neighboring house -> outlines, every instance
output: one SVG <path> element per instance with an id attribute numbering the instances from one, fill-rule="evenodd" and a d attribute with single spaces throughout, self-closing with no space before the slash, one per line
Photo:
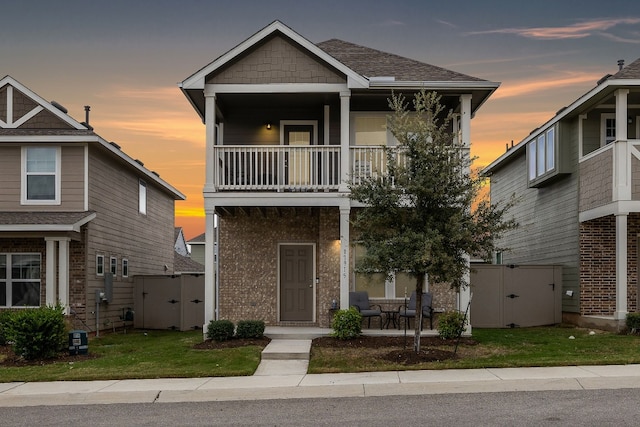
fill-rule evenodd
<path id="1" fill-rule="evenodd" d="M 505 200 L 514 194 L 520 199 L 513 213 L 520 226 L 517 230 L 509 232 L 501 243 L 510 250 L 500 254 L 501 262 L 507 264 L 561 264 L 563 268 L 563 311 L 566 320 L 584 324 L 588 323 L 616 328 L 622 325 L 627 313 L 638 311 L 638 248 L 640 232 L 640 59 L 612 74 L 603 77 L 594 88 L 565 108 L 488 166 L 483 172 L 490 176 L 492 201 Z"/>
<path id="2" fill-rule="evenodd" d="M 191 258 L 195 261 L 201 264 L 205 265 L 205 233 L 203 233 L 191 239 L 187 242 L 191 249 Z"/>
<path id="3" fill-rule="evenodd" d="M 500 84 L 491 82 L 406 58 L 335 39 L 315 44 L 276 20 L 179 84 L 181 89 L 206 125 L 206 180 L 204 191 L 206 220 L 205 267 L 205 319 L 261 319 L 270 325 L 330 325 L 332 301 L 347 309 L 349 290 L 366 289 L 370 296 L 397 306 L 414 284 L 401 275 L 386 284 L 382 276 L 369 279 L 354 275 L 353 234 L 348 224 L 358 204 L 349 199 L 348 179 L 384 172 L 386 164 L 383 146 L 396 144 L 386 127 L 391 93 L 402 93 L 409 99 L 420 89 L 437 90 L 446 108 L 453 109 L 457 116 L 452 128 L 467 147 L 470 143 L 470 122 L 473 115 Z M 445 284 L 434 290 L 436 305 L 449 308 L 466 307 L 469 296 L 468 289 L 457 296 Z M 218 274 L 214 275 L 214 215 L 218 217 Z"/>
<path id="4" fill-rule="evenodd" d="M 190 252 L 184 235 L 182 227 L 175 227 L 174 232 L 174 243 L 175 241 L 174 248 L 175 252 L 183 256 L 189 256 Z"/>
<path id="5" fill-rule="evenodd" d="M 165 266 L 172 271 L 174 260 L 174 201 L 186 198 L 179 191 L 121 151 L 117 145 L 106 141 L 96 134 L 87 123 L 79 123 L 67 114 L 65 109 L 55 102 L 48 102 L 12 78 L 8 76 L 0 79 L 0 308 L 15 309 L 61 303 L 67 314 L 72 314 L 78 326 L 105 328 L 120 318 L 126 309 L 133 306 L 133 275 L 164 274 Z M 95 315 L 97 304 L 100 312 L 99 323 Z"/>

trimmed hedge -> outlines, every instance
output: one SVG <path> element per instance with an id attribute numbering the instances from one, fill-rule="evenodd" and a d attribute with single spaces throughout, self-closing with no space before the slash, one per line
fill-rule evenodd
<path id="1" fill-rule="evenodd" d="M 211 339 L 215 341 L 225 341 L 231 339 L 234 335 L 234 325 L 231 321 L 227 320 L 211 320 L 207 327 L 207 338 Z"/>
<path id="2" fill-rule="evenodd" d="M 629 332 L 632 333 L 636 333 L 640 332 L 640 313 L 628 313 L 626 317 L 626 326 Z"/>
<path id="3" fill-rule="evenodd" d="M 264 321 L 260 320 L 240 320 L 237 325 L 236 334 L 236 338 L 262 338 L 264 334 L 265 326 Z"/>
<path id="4" fill-rule="evenodd" d="M 362 316 L 356 308 L 352 307 L 348 309 L 338 310 L 334 315 L 331 326 L 333 330 L 332 336 L 343 340 L 355 338 L 361 335 L 361 330 Z"/>
<path id="5" fill-rule="evenodd" d="M 444 339 L 451 339 L 458 338 L 464 330 L 467 322 L 463 313 L 456 311 L 449 311 L 440 315 L 438 319 L 438 328 L 439 336 Z"/>
<path id="6" fill-rule="evenodd" d="M 68 333 L 62 306 L 52 307 L 41 307 L 32 309 L 16 310 L 9 317 L 3 328 L 6 340 L 12 342 L 14 353 L 27 359 L 45 359 L 54 357 L 66 347 L 68 338 Z"/>

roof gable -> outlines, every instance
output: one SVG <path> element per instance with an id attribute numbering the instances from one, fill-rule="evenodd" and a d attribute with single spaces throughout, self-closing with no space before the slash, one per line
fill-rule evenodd
<path id="1" fill-rule="evenodd" d="M 206 78 L 206 83 L 237 84 L 304 83 L 346 83 L 345 75 L 302 48 L 290 39 L 280 33 L 276 32 L 240 54 L 234 59 L 213 72 Z"/>
<path id="2" fill-rule="evenodd" d="M 303 37 L 279 21 L 275 21 L 229 51 L 219 57 L 182 82 L 180 86 L 183 90 L 198 89 L 204 89 L 205 80 L 207 76 L 231 62 L 244 53 L 274 34 L 278 33 L 294 42 L 311 55 L 326 63 L 331 67 L 344 74 L 353 86 L 362 87 L 368 87 L 367 80 Z"/>
<path id="3" fill-rule="evenodd" d="M 88 130 L 88 127 L 78 122 L 63 111 L 41 97 L 11 77 L 6 76 L 0 80 L 0 129 L 55 129 Z"/>

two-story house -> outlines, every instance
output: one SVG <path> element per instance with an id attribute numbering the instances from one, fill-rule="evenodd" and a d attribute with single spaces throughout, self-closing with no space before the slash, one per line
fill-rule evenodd
<path id="1" fill-rule="evenodd" d="M 174 258 L 174 202 L 186 197 L 143 165 L 141 161 L 128 157 L 116 143 L 106 141 L 92 131 L 87 122 L 81 123 L 72 118 L 60 104 L 47 101 L 11 77 L 0 78 L 0 309 L 16 309 L 60 303 L 78 326 L 95 330 L 109 328 L 122 317 L 124 308 L 133 307 L 133 275 L 172 273 Z"/>
<path id="2" fill-rule="evenodd" d="M 397 304 L 415 285 L 400 273 L 390 282 L 381 277 L 356 276 L 353 268 L 357 254 L 349 218 L 359 206 L 349 198 L 348 180 L 383 172 L 386 166 L 384 146 L 396 144 L 385 123 L 390 112 L 388 101 L 392 93 L 403 93 L 409 101 L 419 89 L 438 92 L 444 105 L 458 114 L 452 129 L 469 147 L 471 134 L 470 122 L 473 115 L 500 84 L 491 82 L 392 54 L 335 39 L 315 44 L 276 20 L 180 83 L 180 88 L 206 125 L 206 179 L 204 194 L 206 219 L 205 258 L 205 319 L 261 319 L 271 325 L 329 325 L 332 303 L 347 309 L 349 290 L 368 290 L 370 298 Z M 469 291 L 456 295 L 446 284 L 437 289 L 432 286 L 436 306 L 445 308 L 466 307 Z M 218 244 L 218 274 L 214 275 L 214 242 Z"/>
<path id="3" fill-rule="evenodd" d="M 604 76 L 591 90 L 557 113 L 514 147 L 510 148 L 483 171 L 490 179 L 492 201 L 499 201 L 516 194 L 520 201 L 512 212 L 520 224 L 519 228 L 506 234 L 502 245 L 511 249 L 501 255 L 501 262 L 508 264 L 563 264 L 563 310 L 565 320 L 615 329 L 623 327 L 627 312 L 638 311 L 638 250 L 640 231 L 640 59 L 624 67 L 621 60 L 617 74 Z"/>

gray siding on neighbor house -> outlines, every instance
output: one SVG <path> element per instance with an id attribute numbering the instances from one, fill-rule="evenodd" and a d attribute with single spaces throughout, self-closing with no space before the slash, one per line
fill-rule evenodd
<path id="1" fill-rule="evenodd" d="M 510 212 L 520 224 L 519 228 L 506 234 L 499 244 L 510 249 L 503 253 L 503 264 L 554 264 L 563 266 L 563 290 L 573 290 L 576 296 L 572 299 L 563 294 L 563 310 L 575 312 L 579 310 L 578 301 L 579 281 L 578 270 L 579 262 L 578 205 L 578 179 L 576 170 L 545 186 L 538 188 L 528 188 L 526 155 L 524 149 L 505 166 L 495 171 L 491 179 L 491 202 L 507 199 L 513 194 L 517 195 L 518 203 Z M 564 143 L 571 143 L 574 134 L 567 128 Z M 568 154 L 572 156 L 574 167 L 577 159 L 577 150 L 569 150 Z M 571 144 L 572 148 L 578 144 Z"/>
<path id="2" fill-rule="evenodd" d="M 236 60 L 207 77 L 207 83 L 230 84 L 257 84 L 280 83 L 346 83 L 346 77 L 324 63 L 311 56 L 289 40 L 279 36 L 275 36 L 268 39 Z"/>
<path id="3" fill-rule="evenodd" d="M 147 179 L 147 215 L 139 214 L 139 175 L 131 167 L 125 166 L 122 161 L 106 154 L 101 147 L 90 147 L 89 158 L 89 209 L 97 212 L 96 218 L 88 224 L 87 261 L 87 300 L 89 308 L 95 304 L 95 289 L 104 289 L 104 278 L 96 276 L 96 254 L 102 254 L 105 258 L 105 268 L 108 272 L 110 257 L 117 257 L 117 272 L 113 282 L 113 300 L 105 307 L 101 307 L 101 317 L 117 319 L 123 308 L 133 307 L 133 276 L 143 274 L 162 274 L 173 271 L 174 247 L 174 198 Z M 122 278 L 122 258 L 127 258 L 129 262 L 129 278 Z M 92 315 L 88 314 L 90 321 L 94 321 Z M 166 272 L 163 265 L 167 265 Z"/>
<path id="4" fill-rule="evenodd" d="M 579 164 L 580 184 L 580 200 L 579 211 L 583 212 L 612 202 L 613 169 L 613 150 L 609 149 L 583 161 Z"/>
<path id="5" fill-rule="evenodd" d="M 631 196 L 632 200 L 640 200 L 640 161 L 636 157 L 632 155 L 631 157 L 632 179 L 632 194 Z"/>
<path id="6" fill-rule="evenodd" d="M 21 146 L 0 146 L 0 211 L 32 212 L 43 211 L 84 211 L 84 146 L 61 146 L 61 203 L 57 205 L 21 205 L 21 184 L 22 180 L 21 173 Z"/>

